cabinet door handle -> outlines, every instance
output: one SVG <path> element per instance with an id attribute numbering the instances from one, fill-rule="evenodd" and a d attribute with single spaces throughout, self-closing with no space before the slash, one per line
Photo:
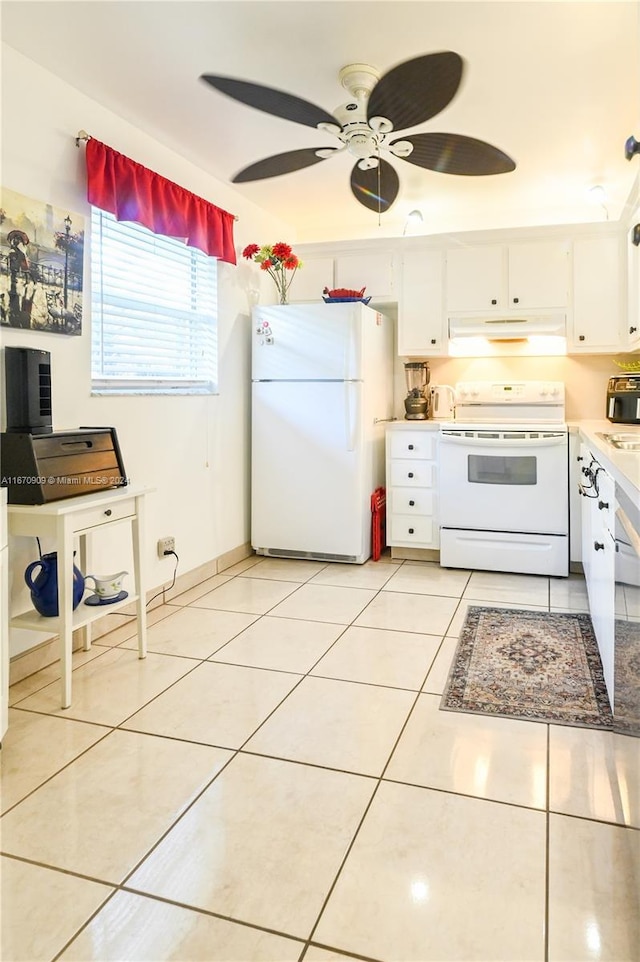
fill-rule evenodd
<path id="1" fill-rule="evenodd" d="M 607 502 L 599 501 L 598 504 L 598 508 L 601 510 L 610 508 L 609 507 L 609 503 Z"/>
<path id="2" fill-rule="evenodd" d="M 629 333 L 632 334 L 636 332 L 637 331 L 637 327 L 635 326 L 631 326 L 629 329 Z"/>
<path id="3" fill-rule="evenodd" d="M 413 444 L 409 444 L 408 446 L 408 450 L 412 450 L 414 449 L 414 445 Z"/>
<path id="4" fill-rule="evenodd" d="M 437 342 L 435 338 L 432 338 L 430 342 L 433 345 L 435 345 Z"/>
<path id="5" fill-rule="evenodd" d="M 600 550 L 604 550 L 605 546 L 604 543 L 594 542 L 594 548 L 596 551 Z"/>
<path id="6" fill-rule="evenodd" d="M 104 513 L 107 517 L 111 516 L 112 512 L 112 509 L 106 509 Z"/>
<path id="7" fill-rule="evenodd" d="M 583 341 L 585 340 L 585 336 L 583 335 L 579 335 L 578 339 L 579 341 Z"/>
<path id="8" fill-rule="evenodd" d="M 577 459 L 575 459 L 579 462 L 584 460 L 583 456 L 577 456 Z"/>
<path id="9" fill-rule="evenodd" d="M 514 297 L 512 302 L 516 304 L 519 303 L 519 299 L 518 297 Z"/>
<path id="10" fill-rule="evenodd" d="M 408 531 L 409 534 L 413 534 L 414 533 L 414 529 L 413 528 L 409 528 Z"/>
<path id="11" fill-rule="evenodd" d="M 415 501 L 411 500 L 409 502 L 409 506 L 413 507 L 414 505 L 415 507 Z"/>
<path id="12" fill-rule="evenodd" d="M 497 299 L 492 299 L 491 302 L 492 305 L 497 305 Z"/>
<path id="13" fill-rule="evenodd" d="M 408 478 L 413 478 L 414 476 L 413 472 L 409 472 L 408 474 Z"/>

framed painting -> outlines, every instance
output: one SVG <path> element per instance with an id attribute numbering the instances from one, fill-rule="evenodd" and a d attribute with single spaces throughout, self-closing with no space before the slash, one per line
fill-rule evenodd
<path id="1" fill-rule="evenodd" d="M 5 327 L 70 335 L 80 335 L 82 330 L 83 291 L 84 216 L 3 188 L 0 192 L 0 324 Z"/>

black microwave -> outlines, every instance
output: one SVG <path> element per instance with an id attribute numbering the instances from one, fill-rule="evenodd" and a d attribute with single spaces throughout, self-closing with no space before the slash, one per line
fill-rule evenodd
<path id="1" fill-rule="evenodd" d="M 638 374 L 629 374 L 611 377 L 608 382 L 606 416 L 610 422 L 628 424 L 640 424 L 640 373 Z"/>

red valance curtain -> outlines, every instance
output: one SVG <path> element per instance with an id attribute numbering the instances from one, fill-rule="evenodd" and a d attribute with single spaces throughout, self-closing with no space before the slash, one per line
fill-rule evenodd
<path id="1" fill-rule="evenodd" d="M 113 214 L 117 220 L 136 222 L 156 233 L 184 239 L 186 244 L 228 263 L 236 264 L 233 236 L 234 216 L 139 164 L 91 137 L 86 144 L 86 160 L 88 179 L 88 199 L 90 204 Z"/>

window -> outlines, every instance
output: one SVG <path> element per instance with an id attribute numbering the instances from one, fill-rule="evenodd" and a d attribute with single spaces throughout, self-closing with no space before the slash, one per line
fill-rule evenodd
<path id="1" fill-rule="evenodd" d="M 175 239 L 155 234 L 138 224 L 117 221 L 111 213 L 93 207 L 91 224 L 92 394 L 209 394 L 217 392 L 217 260 Z"/>

